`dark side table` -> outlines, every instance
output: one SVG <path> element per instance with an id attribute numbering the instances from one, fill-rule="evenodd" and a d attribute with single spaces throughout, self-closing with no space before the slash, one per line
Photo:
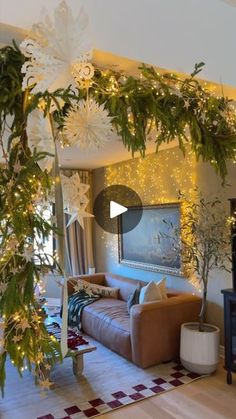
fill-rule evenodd
<path id="1" fill-rule="evenodd" d="M 225 368 L 227 372 L 227 383 L 232 385 L 232 372 L 236 372 L 236 289 L 226 289 L 221 291 L 224 297 L 224 323 L 225 345 Z"/>

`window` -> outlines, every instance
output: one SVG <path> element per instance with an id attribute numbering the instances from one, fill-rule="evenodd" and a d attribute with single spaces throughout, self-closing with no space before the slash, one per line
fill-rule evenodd
<path id="1" fill-rule="evenodd" d="M 44 264 L 51 267 L 54 265 L 53 259 L 56 248 L 55 238 L 52 230 L 47 239 L 45 239 L 37 234 L 36 234 L 35 238 L 34 247 L 36 255 L 35 260 L 35 264 Z M 47 221 L 51 223 L 54 212 L 54 205 L 46 203 L 47 204 L 37 205 L 37 213 Z"/>

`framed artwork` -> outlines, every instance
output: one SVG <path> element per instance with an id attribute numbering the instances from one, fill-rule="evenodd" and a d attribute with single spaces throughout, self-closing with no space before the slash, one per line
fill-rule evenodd
<path id="1" fill-rule="evenodd" d="M 173 240 L 169 237 L 165 237 L 169 232 L 168 228 L 169 224 L 179 231 L 180 225 L 180 203 L 172 203 L 158 205 L 144 206 L 141 220 L 137 226 L 132 230 L 123 234 L 122 231 L 127 231 L 127 225 L 133 216 L 135 211 L 140 211 L 140 207 L 129 207 L 127 212 L 119 216 L 119 263 L 130 267 L 180 276 L 182 275 L 181 268 L 181 259 L 180 254 L 173 250 Z M 163 222 L 164 219 L 167 223 Z"/>

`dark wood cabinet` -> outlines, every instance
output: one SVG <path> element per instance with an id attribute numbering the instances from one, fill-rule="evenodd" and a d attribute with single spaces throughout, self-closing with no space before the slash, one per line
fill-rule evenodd
<path id="1" fill-rule="evenodd" d="M 224 322 L 225 344 L 225 368 L 227 372 L 227 383 L 232 385 L 232 372 L 236 372 L 236 290 L 232 289 L 227 289 L 222 291 L 224 298 Z"/>
<path id="2" fill-rule="evenodd" d="M 232 256 L 232 275 L 233 289 L 228 289 L 222 290 L 224 298 L 224 323 L 225 345 L 225 368 L 227 372 L 227 383 L 232 385 L 232 372 L 236 372 L 236 222 L 233 222 L 231 229 Z M 231 215 L 236 221 L 236 199 L 230 199 L 230 205 Z"/>
<path id="3" fill-rule="evenodd" d="M 233 287 L 236 293 L 236 199 L 230 199 L 230 203 L 231 217 L 235 220 L 231 225 L 231 234 L 232 252 L 232 271 Z"/>

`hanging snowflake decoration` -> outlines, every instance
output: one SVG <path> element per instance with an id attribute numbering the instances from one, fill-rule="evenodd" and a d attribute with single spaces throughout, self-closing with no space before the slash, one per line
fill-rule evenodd
<path id="1" fill-rule="evenodd" d="M 50 123 L 48 117 L 44 117 L 43 112 L 38 109 L 35 109 L 29 114 L 27 122 L 27 132 L 29 148 L 33 152 L 35 148 L 38 152 L 46 152 L 52 154 L 52 156 L 48 156 L 38 161 L 38 163 L 42 171 L 46 170 L 46 168 L 49 172 L 52 168 L 54 160 L 55 147 L 51 128 Z"/>
<path id="2" fill-rule="evenodd" d="M 82 9 L 75 19 L 71 10 L 67 5 L 63 0 L 55 10 L 53 23 L 47 15 L 43 21 L 33 26 L 32 31 L 34 39 L 27 39 L 22 42 L 20 46 L 21 51 L 28 60 L 24 63 L 21 72 L 25 74 L 22 86 L 23 90 L 30 86 L 35 85 L 31 93 L 36 93 L 48 91 L 53 92 L 58 89 L 67 89 L 70 85 L 74 86 L 76 81 L 82 76 L 92 77 L 94 73 L 91 64 L 88 64 L 92 57 L 92 48 L 87 31 L 88 21 L 87 16 Z"/>
<path id="3" fill-rule="evenodd" d="M 7 288 L 8 284 L 4 282 L 0 282 L 0 293 L 2 296 L 5 292 Z"/>
<path id="4" fill-rule="evenodd" d="M 77 104 L 74 105 L 68 113 L 64 123 L 64 133 L 70 145 L 75 145 L 81 149 L 96 149 L 101 147 L 110 139 L 113 134 L 111 120 L 113 119 L 108 115 L 108 111 L 104 109 L 104 105 L 100 105 L 95 101 L 91 99 L 86 100 L 82 100 Z"/>
<path id="5" fill-rule="evenodd" d="M 150 142 L 156 143 L 157 142 L 158 134 L 158 130 L 157 130 L 155 122 L 150 120 L 147 125 L 145 135 L 146 133 L 146 139 Z"/>
<path id="6" fill-rule="evenodd" d="M 90 63 L 82 62 L 84 63 L 79 63 L 74 65 L 73 69 L 72 74 L 76 82 L 79 86 L 81 88 L 89 88 L 91 83 L 91 79 L 93 78 L 95 70 L 94 69 L 93 65 Z"/>
<path id="7" fill-rule="evenodd" d="M 72 215 L 67 225 L 68 228 L 76 219 L 84 230 L 84 218 L 93 217 L 93 215 L 87 212 L 86 208 L 89 202 L 89 200 L 86 194 L 91 186 L 81 183 L 80 177 L 78 173 L 76 173 L 70 177 L 65 176 L 61 174 L 61 178 L 63 193 L 64 209 L 66 213 Z"/>

